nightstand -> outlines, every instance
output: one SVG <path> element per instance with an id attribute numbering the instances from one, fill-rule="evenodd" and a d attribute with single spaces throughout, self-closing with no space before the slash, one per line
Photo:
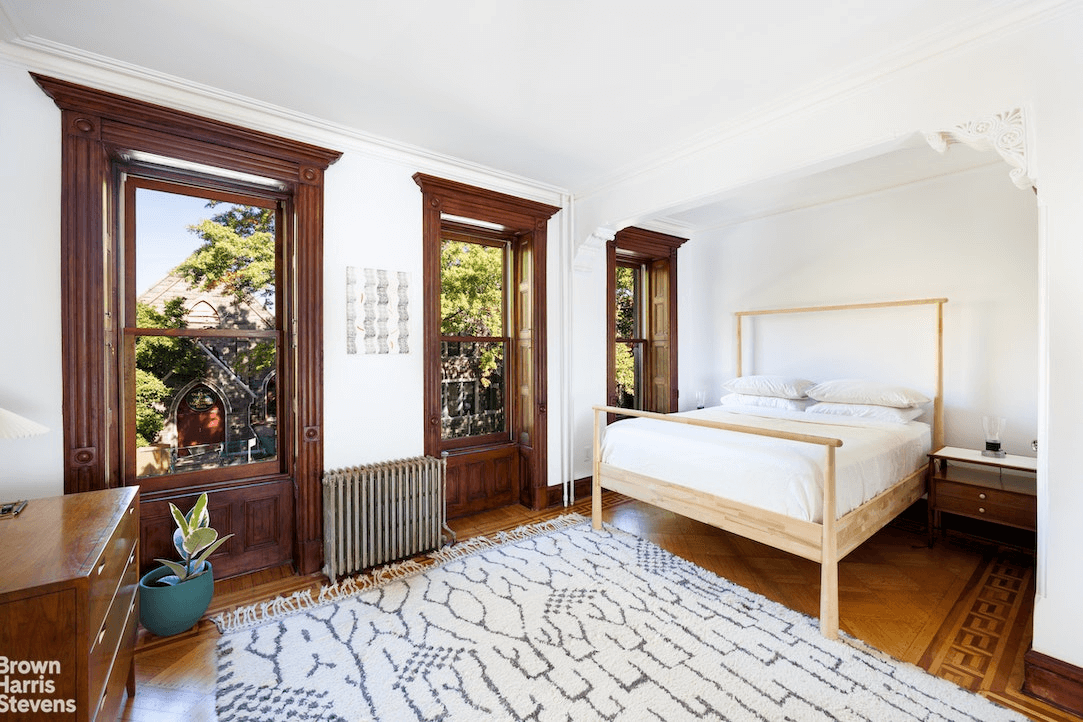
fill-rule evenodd
<path id="1" fill-rule="evenodd" d="M 1033 531 L 1036 529 L 1036 482 L 1037 458 L 1009 454 L 999 458 L 984 456 L 979 450 L 945 447 L 929 454 L 929 491 L 928 495 L 929 543 L 933 543 L 935 532 L 941 525 L 941 514 L 945 512 Z"/>

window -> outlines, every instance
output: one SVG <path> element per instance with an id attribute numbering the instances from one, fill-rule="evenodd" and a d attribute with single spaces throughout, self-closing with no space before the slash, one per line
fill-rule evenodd
<path id="1" fill-rule="evenodd" d="M 509 417 L 505 408 L 505 392 L 510 346 L 508 331 L 508 283 L 510 238 L 446 222 L 442 227 L 440 271 L 441 351 L 441 445 L 443 449 L 509 440 Z"/>
<path id="2" fill-rule="evenodd" d="M 299 573 L 316 572 L 322 565 L 322 221 L 323 171 L 340 153 L 35 74 L 34 80 L 61 109 L 62 205 L 61 230 L 65 493 L 73 493 L 140 483 L 141 565 L 173 555 L 168 501 L 187 508 L 198 491 L 207 490 L 213 525 L 234 537 L 215 555 L 215 574 L 225 576 L 293 561 Z M 129 198 L 128 179 L 138 188 L 241 206 L 275 210 L 274 320 L 254 329 L 232 320 L 230 305 L 160 306 L 154 315 L 138 315 L 138 257 L 147 253 L 142 240 L 127 237 L 143 198 Z M 138 473 L 136 391 L 147 391 L 154 383 L 140 387 L 135 377 L 153 368 L 167 391 L 141 406 L 178 427 L 178 440 L 176 465 L 189 465 L 185 473 Z M 273 424 L 276 441 L 234 426 L 238 404 L 226 379 L 234 375 L 256 395 L 248 409 L 257 423 Z M 135 355 L 137 342 L 142 352 L 157 344 L 179 364 L 157 365 Z M 218 370 L 184 375 L 187 362 Z"/>
<path id="3" fill-rule="evenodd" d="M 120 365 L 133 371 L 122 372 L 121 408 L 124 419 L 124 477 L 154 488 L 166 486 L 170 475 L 217 470 L 200 476 L 221 479 L 279 472 L 278 451 L 280 445 L 274 409 L 269 412 L 262 391 L 277 371 L 281 345 L 281 305 L 276 303 L 282 242 L 278 232 L 280 205 L 276 199 L 158 180 L 153 168 L 122 165 L 124 194 L 124 277 L 134 277 L 134 283 L 125 285 L 123 303 L 124 355 Z"/>
<path id="4" fill-rule="evenodd" d="M 518 502 L 535 509 L 548 506 L 547 472 L 545 246 L 548 220 L 559 208 L 418 173 L 413 176 L 423 194 L 424 345 L 424 450 L 429 456 L 447 452 L 447 515 L 452 517 Z"/>
<path id="5" fill-rule="evenodd" d="M 628 228 L 617 233 L 607 245 L 607 321 L 608 349 L 607 370 L 608 402 L 609 406 L 669 413 L 677 409 L 677 349 L 676 266 L 677 250 L 686 239 L 637 228 Z"/>

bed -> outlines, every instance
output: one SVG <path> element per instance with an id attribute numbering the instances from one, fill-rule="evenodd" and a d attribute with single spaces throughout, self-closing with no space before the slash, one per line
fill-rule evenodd
<path id="1" fill-rule="evenodd" d="M 601 529 L 601 490 L 608 489 L 740 535 L 821 564 L 820 627 L 822 635 L 837 639 L 839 627 L 838 562 L 926 493 L 927 451 L 943 446 L 943 298 L 737 312 L 736 325 L 737 377 L 742 377 L 742 319 L 755 315 L 812 313 L 924 305 L 935 305 L 935 361 L 931 423 L 912 421 L 892 431 L 887 425 L 791 412 L 743 409 L 711 409 L 674 415 L 594 406 L 592 520 L 594 529 Z M 632 417 L 606 429 L 607 414 Z M 755 487 L 764 487 L 769 477 L 773 491 L 757 496 L 749 493 Z"/>

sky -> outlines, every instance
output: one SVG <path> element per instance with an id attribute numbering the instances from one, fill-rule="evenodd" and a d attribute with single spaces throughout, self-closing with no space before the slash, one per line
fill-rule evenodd
<path id="1" fill-rule="evenodd" d="M 206 208 L 207 200 L 188 196 L 140 188 L 136 192 L 136 218 L 137 234 L 136 285 L 137 295 L 141 294 L 158 282 L 202 244 L 202 240 L 195 234 L 187 230 L 188 226 L 197 224 L 225 208 L 221 205 L 216 209 Z"/>

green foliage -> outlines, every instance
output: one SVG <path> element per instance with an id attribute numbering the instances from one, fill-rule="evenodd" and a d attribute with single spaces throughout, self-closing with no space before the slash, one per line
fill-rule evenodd
<path id="1" fill-rule="evenodd" d="M 164 424 L 164 417 L 157 409 L 159 405 L 169 394 L 169 388 L 155 375 L 142 369 L 136 369 L 136 447 L 143 447 L 151 445 L 157 437 Z"/>
<path id="2" fill-rule="evenodd" d="M 256 342 L 251 348 L 238 351 L 233 363 L 233 370 L 249 384 L 263 372 L 275 368 L 276 358 L 276 349 L 273 341 Z"/>
<path id="3" fill-rule="evenodd" d="M 188 228 L 204 240 L 204 244 L 175 269 L 192 284 L 205 290 L 213 290 L 219 287 L 234 298 L 237 304 L 259 297 L 264 303 L 273 303 L 275 284 L 275 238 L 274 225 L 275 215 L 273 210 L 251 206 L 230 206 L 225 211 Z M 213 208 L 219 203 L 211 200 L 208 205 Z"/>
<path id="4" fill-rule="evenodd" d="M 625 266 L 616 266 L 616 338 L 633 338 L 637 336 L 636 302 L 638 270 Z M 631 345 L 618 343 L 616 347 L 615 370 L 618 399 L 634 399 L 636 391 L 636 367 Z M 630 406 L 637 406 L 634 402 Z"/>
<path id="5" fill-rule="evenodd" d="M 136 380 L 136 447 L 148 446 L 154 443 L 164 424 L 164 415 L 160 410 L 161 404 L 175 389 L 192 379 L 203 375 L 206 364 L 205 357 L 190 339 L 150 336 L 138 336 L 135 342 Z M 136 305 L 136 325 L 141 328 L 184 328 L 184 297 L 168 301 L 161 313 L 143 302 Z"/>
<path id="6" fill-rule="evenodd" d="M 615 366 L 618 399 L 625 398 L 634 399 L 636 391 L 635 359 L 630 344 L 617 343 L 616 347 Z M 634 402 L 631 406 L 635 406 Z"/>
<path id="7" fill-rule="evenodd" d="M 161 559 L 155 559 L 170 569 L 173 573 L 157 580 L 159 584 L 175 585 L 200 575 L 206 570 L 205 560 L 234 534 L 218 538 L 218 531 L 209 527 L 208 496 L 203 492 L 188 514 L 183 514 L 171 501 L 170 510 L 177 527 L 174 537 L 174 543 L 181 557 L 181 562 Z"/>
<path id="8" fill-rule="evenodd" d="M 441 250 L 441 333 L 448 336 L 502 336 L 504 332 L 504 252 L 502 248 L 458 241 L 444 241 Z M 476 366 L 480 382 L 486 387 L 490 386 L 492 373 L 503 368 L 504 345 L 495 343 L 479 343 L 474 346 L 477 355 Z"/>
<path id="9" fill-rule="evenodd" d="M 479 244 L 455 241 L 444 241 L 441 252 L 441 333 L 452 336 L 503 336 L 504 277 L 503 249 Z"/>

